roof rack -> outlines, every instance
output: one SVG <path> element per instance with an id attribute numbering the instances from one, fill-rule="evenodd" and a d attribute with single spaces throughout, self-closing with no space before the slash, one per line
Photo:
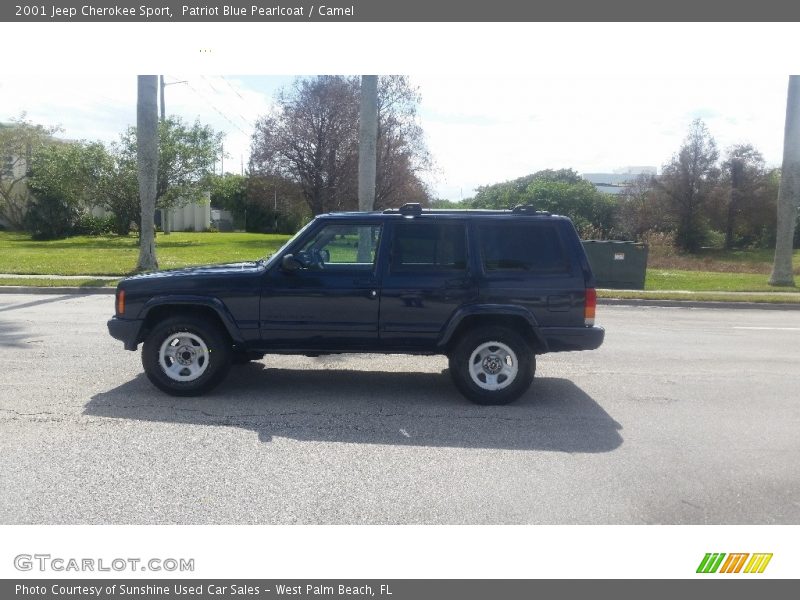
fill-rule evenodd
<path id="1" fill-rule="evenodd" d="M 389 209 L 383 210 L 384 214 L 392 213 L 396 211 L 402 215 L 409 216 L 418 216 L 422 215 L 422 207 L 420 203 L 406 203 L 398 209 Z"/>
<path id="2" fill-rule="evenodd" d="M 476 214 L 500 214 L 539 215 L 544 216 L 551 215 L 551 212 L 537 210 L 533 205 L 519 205 L 511 209 L 423 209 L 421 203 L 407 203 L 398 208 L 389 208 L 382 210 L 383 214 L 399 214 L 405 216 L 420 216 L 424 213 L 433 215 L 438 214 L 463 214 L 467 213 Z"/>

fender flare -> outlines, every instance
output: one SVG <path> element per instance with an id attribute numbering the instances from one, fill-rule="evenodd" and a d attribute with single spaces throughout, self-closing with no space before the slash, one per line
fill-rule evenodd
<path id="1" fill-rule="evenodd" d="M 510 316 L 523 318 L 530 327 L 530 332 L 543 352 L 548 352 L 548 344 L 541 332 L 537 321 L 532 313 L 526 309 L 518 306 L 498 304 L 480 304 L 461 308 L 454 313 L 444 328 L 437 345 L 444 348 L 450 341 L 464 319 L 473 316 Z"/>
<path id="2" fill-rule="evenodd" d="M 209 308 L 217 314 L 234 343 L 241 343 L 244 341 L 238 326 L 226 306 L 220 299 L 210 296 L 186 295 L 167 295 L 153 297 L 144 304 L 138 316 L 139 319 L 145 320 L 152 309 L 162 306 L 200 306 L 205 308 Z"/>

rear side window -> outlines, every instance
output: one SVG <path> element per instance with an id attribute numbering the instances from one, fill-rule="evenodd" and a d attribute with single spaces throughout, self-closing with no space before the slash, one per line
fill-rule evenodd
<path id="1" fill-rule="evenodd" d="M 498 271 L 515 271 L 539 273 L 556 273 L 568 271 L 569 265 L 558 230 L 555 226 L 549 224 L 485 223 L 480 226 L 481 249 L 484 268 L 487 272 Z"/>
<path id="2" fill-rule="evenodd" d="M 391 271 L 396 272 L 422 270 L 466 270 L 465 224 L 459 223 L 425 224 L 415 223 L 395 224 L 392 245 Z"/>

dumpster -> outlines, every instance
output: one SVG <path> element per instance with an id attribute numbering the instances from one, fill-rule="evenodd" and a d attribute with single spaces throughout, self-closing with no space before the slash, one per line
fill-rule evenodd
<path id="1" fill-rule="evenodd" d="M 597 288 L 644 290 L 647 263 L 648 248 L 646 244 L 629 241 L 613 241 L 583 240 L 583 245 L 596 280 Z"/>

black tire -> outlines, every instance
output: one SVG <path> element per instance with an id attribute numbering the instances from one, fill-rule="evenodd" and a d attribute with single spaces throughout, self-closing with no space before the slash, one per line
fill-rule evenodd
<path id="1" fill-rule="evenodd" d="M 535 369 L 535 356 L 530 346 L 524 338 L 511 329 L 500 326 L 485 326 L 466 333 L 457 341 L 449 355 L 450 373 L 456 386 L 465 397 L 480 405 L 500 405 L 507 404 L 515 400 L 528 390 L 533 380 Z M 500 374 L 488 374 L 495 379 L 487 380 L 482 361 L 474 363 L 476 369 L 481 365 L 480 372 L 475 376 L 481 384 L 476 383 L 471 373 L 471 359 L 481 346 L 486 346 L 485 351 L 488 371 L 500 368 Z M 513 360 L 516 355 L 516 372 L 511 376 L 505 374 L 510 366 Z M 499 389 L 486 389 L 494 384 Z"/>
<path id="2" fill-rule="evenodd" d="M 149 333 L 144 341 L 142 353 L 142 363 L 147 377 L 159 389 L 173 396 L 198 396 L 210 390 L 220 383 L 229 370 L 232 359 L 232 345 L 227 333 L 217 324 L 206 319 L 190 316 L 175 316 L 159 322 Z M 195 361 L 199 366 L 191 365 L 203 372 L 194 379 L 187 381 L 179 381 L 167 374 L 160 360 L 161 347 L 170 338 L 175 338 L 178 333 L 186 333 L 201 357 Z M 192 377 L 188 367 L 181 373 L 176 373 L 175 377 Z M 207 354 L 202 350 L 202 346 L 195 340 L 200 340 L 208 350 Z M 175 359 L 165 358 L 165 363 L 171 360 L 175 364 Z M 181 365 L 174 365 L 178 369 Z"/>

